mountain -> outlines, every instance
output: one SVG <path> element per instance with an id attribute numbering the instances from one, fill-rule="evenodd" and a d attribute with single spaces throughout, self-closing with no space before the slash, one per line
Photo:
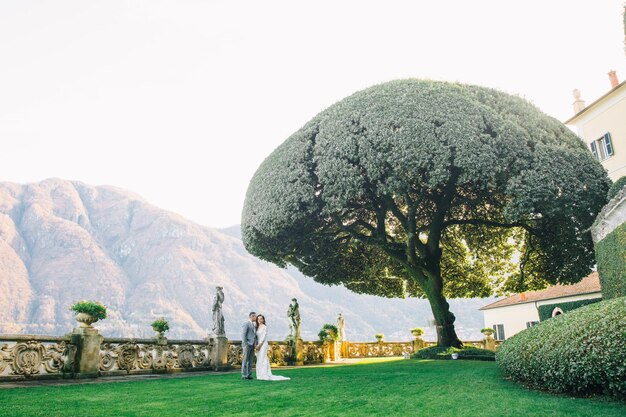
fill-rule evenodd
<path id="1" fill-rule="evenodd" d="M 425 327 L 427 338 L 434 338 L 434 331 L 428 324 L 432 317 L 427 301 L 414 299 L 393 300 L 354 294 L 342 287 L 326 287 L 292 269 L 285 270 L 250 256 L 243 247 L 237 225 L 222 231 L 196 224 L 173 213 L 152 206 L 136 194 L 110 186 L 90 186 L 80 182 L 50 179 L 31 184 L 0 183 L 0 333 L 65 334 L 77 325 L 69 308 L 77 300 L 88 299 L 99 300 L 107 306 L 109 317 L 95 325 L 105 336 L 148 337 L 153 335 L 150 322 L 164 315 L 171 323 L 170 338 L 204 338 L 211 327 L 211 307 L 216 285 L 224 287 L 225 299 L 223 306 L 228 338 L 239 339 L 240 326 L 251 309 L 266 315 L 272 340 L 282 340 L 288 333 L 286 312 L 292 297 L 296 297 L 300 305 L 303 339 L 314 340 L 323 323 L 334 323 L 339 312 L 344 315 L 349 340 L 373 340 L 374 333 L 383 332 L 388 340 L 410 340 L 408 329 L 416 326 Z M 457 328 L 461 339 L 477 339 L 484 320 L 478 309 L 491 299 L 451 300 L 452 311 L 457 315 Z"/>

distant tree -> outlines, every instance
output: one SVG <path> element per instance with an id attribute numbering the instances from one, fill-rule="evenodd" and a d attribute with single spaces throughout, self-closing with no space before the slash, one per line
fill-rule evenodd
<path id="1" fill-rule="evenodd" d="M 250 253 L 283 267 L 290 264 L 322 284 L 342 284 L 352 291 L 390 297 L 418 296 L 428 298 L 437 324 L 438 343 L 443 346 L 461 346 L 446 297 L 469 297 L 544 287 L 549 283 L 574 283 L 589 272 L 595 262 L 589 228 L 606 200 L 609 181 L 604 170 L 579 139 L 561 123 L 537 110 L 524 100 L 491 89 L 433 81 L 407 80 L 386 83 L 360 91 L 323 111 L 285 141 L 260 166 L 249 184 L 242 219 L 243 242 Z"/>

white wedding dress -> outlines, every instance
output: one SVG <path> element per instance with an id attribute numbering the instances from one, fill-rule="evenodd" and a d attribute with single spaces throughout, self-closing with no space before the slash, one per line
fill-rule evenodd
<path id="1" fill-rule="evenodd" d="M 260 325 L 256 332 L 258 344 L 262 347 L 257 351 L 256 374 L 257 380 L 265 380 L 274 381 L 289 380 L 290 378 L 282 376 L 273 375 L 272 373 L 268 356 L 268 351 L 267 328 L 265 325 Z"/>

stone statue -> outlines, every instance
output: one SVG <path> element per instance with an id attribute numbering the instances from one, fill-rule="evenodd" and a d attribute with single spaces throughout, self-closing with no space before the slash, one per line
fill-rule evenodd
<path id="1" fill-rule="evenodd" d="M 343 342 L 344 341 L 346 341 L 345 328 L 344 318 L 340 312 L 337 321 L 337 325 L 339 333 L 339 340 Z"/>
<path id="2" fill-rule="evenodd" d="M 295 340 L 300 339 L 300 325 L 301 319 L 299 311 L 299 306 L 296 298 L 293 298 L 287 313 L 289 322 L 290 333 L 289 337 Z"/>
<path id="3" fill-rule="evenodd" d="M 222 305 L 224 298 L 223 287 L 217 286 L 216 289 L 216 294 L 213 301 L 212 311 L 213 315 L 213 333 L 219 336 L 225 336 L 224 317 L 222 311 Z"/>

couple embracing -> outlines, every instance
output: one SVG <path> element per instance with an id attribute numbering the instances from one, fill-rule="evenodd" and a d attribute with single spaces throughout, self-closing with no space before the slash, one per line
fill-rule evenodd
<path id="1" fill-rule="evenodd" d="M 263 315 L 258 315 L 254 312 L 249 313 L 249 320 L 245 322 L 243 326 L 242 343 L 243 356 L 242 365 L 242 379 L 247 380 L 252 380 L 252 364 L 254 356 L 254 351 L 256 351 L 257 360 L 256 367 L 256 376 L 258 380 L 267 380 L 271 381 L 288 380 L 291 378 L 276 375 L 272 375 L 268 354 L 267 326 Z"/>

